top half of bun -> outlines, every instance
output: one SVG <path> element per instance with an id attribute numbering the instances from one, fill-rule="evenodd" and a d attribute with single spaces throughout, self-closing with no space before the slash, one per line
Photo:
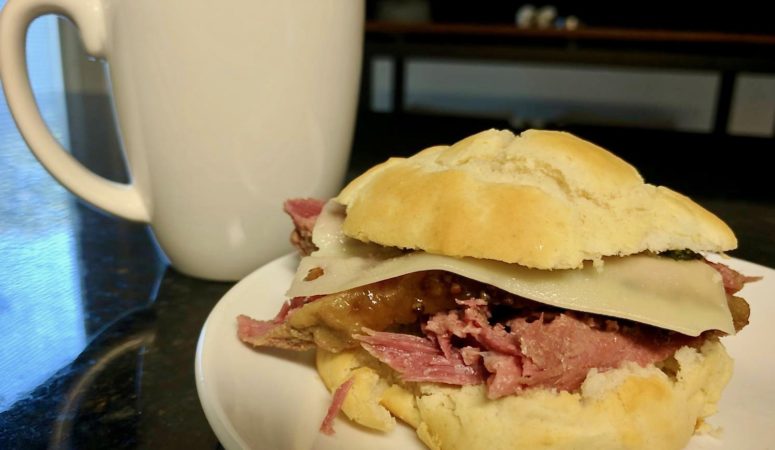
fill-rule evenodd
<path id="1" fill-rule="evenodd" d="M 350 237 L 387 246 L 421 250 L 451 256 L 493 259 L 539 269 L 579 268 L 585 260 L 598 260 L 606 256 L 622 256 L 648 251 L 658 252 L 676 249 L 688 249 L 698 252 L 721 252 L 733 249 L 738 245 L 734 234 L 724 222 L 688 198 L 665 187 L 646 184 L 635 168 L 603 148 L 564 132 L 529 130 L 517 136 L 507 130 L 488 130 L 467 138 L 451 146 L 431 147 L 409 158 L 393 158 L 371 169 L 349 184 L 336 199 L 348 209 L 343 231 Z"/>

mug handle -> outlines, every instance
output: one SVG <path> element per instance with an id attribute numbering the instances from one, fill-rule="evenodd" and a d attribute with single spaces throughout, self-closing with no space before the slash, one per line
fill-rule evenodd
<path id="1" fill-rule="evenodd" d="M 129 220 L 148 223 L 150 219 L 148 208 L 135 184 L 125 184 L 114 182 L 97 175 L 85 167 L 66 151 L 53 136 L 41 116 L 35 101 L 28 76 L 25 51 L 27 30 L 31 22 L 37 17 L 48 14 L 56 14 L 65 16 L 72 20 L 80 31 L 87 52 L 96 58 L 103 57 L 107 36 L 103 0 L 8 0 L 0 15 L 0 72 L 9 108 L 21 133 L 34 155 L 51 175 L 60 183 L 74 194 L 92 205 L 115 215 Z"/>

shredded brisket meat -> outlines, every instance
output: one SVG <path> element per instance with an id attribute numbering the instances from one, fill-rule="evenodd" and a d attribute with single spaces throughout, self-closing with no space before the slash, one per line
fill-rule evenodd
<path id="1" fill-rule="evenodd" d="M 504 322 L 492 324 L 489 304 L 480 300 L 459 301 L 461 308 L 433 315 L 424 326 L 424 337 L 406 334 L 370 331 L 365 335 L 357 337 L 369 353 L 398 372 L 404 381 L 425 381 L 459 385 L 486 383 L 489 398 L 496 398 L 517 393 L 527 388 L 538 387 L 572 391 L 580 386 L 590 369 L 604 370 L 617 367 L 626 362 L 633 362 L 643 366 L 664 360 L 684 345 L 698 344 L 704 338 L 694 338 L 648 326 L 567 311 L 555 314 L 540 314 L 538 318 L 515 317 Z"/>

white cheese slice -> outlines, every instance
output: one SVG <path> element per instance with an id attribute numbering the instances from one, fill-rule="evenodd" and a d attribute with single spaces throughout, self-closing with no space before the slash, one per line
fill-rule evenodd
<path id="1" fill-rule="evenodd" d="M 312 240 L 320 250 L 301 260 L 293 282 L 287 294 L 292 297 L 330 294 L 414 272 L 429 270 L 444 270 L 495 286 L 516 295 L 557 307 L 627 319 L 695 336 L 706 330 L 716 329 L 731 334 L 735 332 L 720 274 L 702 261 L 677 261 L 667 258 L 644 255 L 606 258 L 602 267 L 595 267 L 590 263 L 579 269 L 546 271 L 490 260 L 450 257 L 417 251 L 409 252 L 358 241 L 344 236 L 341 230 L 344 212 L 340 205 L 330 201 L 317 221 Z M 315 268 L 322 268 L 323 275 L 305 282 L 308 273 Z"/>

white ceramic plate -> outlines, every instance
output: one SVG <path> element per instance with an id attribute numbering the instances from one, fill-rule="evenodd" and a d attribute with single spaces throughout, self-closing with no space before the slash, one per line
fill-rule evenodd
<path id="1" fill-rule="evenodd" d="M 311 352 L 301 353 L 275 350 L 255 351 L 240 343 L 236 336 L 236 317 L 240 314 L 269 319 L 278 312 L 298 261 L 296 256 L 288 255 L 266 265 L 236 284 L 216 305 L 203 327 L 197 347 L 195 366 L 198 393 L 206 416 L 217 436 L 226 449 L 424 449 L 411 428 L 401 424 L 390 434 L 375 433 L 351 424 L 340 417 L 334 423 L 336 434 L 330 438 L 318 432 L 331 398 L 314 369 L 314 358 Z M 736 259 L 722 261 L 746 275 L 762 275 L 764 280 L 747 285 L 742 294 L 752 306 L 752 323 L 738 336 L 723 340 L 736 362 L 735 374 L 722 399 L 719 412 L 710 422 L 723 428 L 721 438 L 702 436 L 693 438 L 688 449 L 733 449 L 737 450 L 775 448 L 775 360 L 772 349 L 775 342 L 775 270 Z"/>

